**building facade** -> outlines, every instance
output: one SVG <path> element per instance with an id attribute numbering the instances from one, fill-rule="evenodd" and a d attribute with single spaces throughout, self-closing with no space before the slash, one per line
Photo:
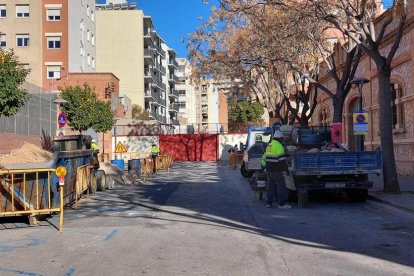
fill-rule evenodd
<path id="1" fill-rule="evenodd" d="M 95 72 L 95 47 L 94 42 L 95 34 L 94 11 L 95 0 L 45 0 L 39 1 L 15 0 L 0 0 L 1 17 L 0 44 L 2 48 L 14 48 L 22 63 L 26 64 L 31 71 L 26 81 L 50 91 L 57 91 L 57 80 L 67 75 L 71 72 Z"/>
<path id="2" fill-rule="evenodd" d="M 21 62 L 31 69 L 31 71 L 26 80 L 28 82 L 37 86 L 43 86 L 43 82 L 42 78 L 44 74 L 42 67 L 42 59 L 38 58 L 42 56 L 43 49 L 42 12 L 44 8 L 42 1 L 12 0 L 0 0 L 0 48 L 7 49 L 13 48 L 18 57 Z"/>
<path id="3" fill-rule="evenodd" d="M 393 133 L 395 155 L 398 173 L 401 175 L 414 175 L 414 77 L 414 51 L 411 49 L 414 42 L 414 4 L 410 1 L 408 16 L 402 40 L 398 50 L 392 63 L 391 85 L 392 97 L 390 104 L 393 110 Z M 362 94 L 363 100 L 363 109 L 368 111 L 369 117 L 369 129 L 367 134 L 364 139 L 365 150 L 375 150 L 381 146 L 380 139 L 381 132 L 379 127 L 380 117 L 379 103 L 378 78 L 375 64 L 367 55 L 363 55 L 355 76 L 367 78 L 370 82 L 364 85 Z M 349 94 L 345 101 L 342 119 L 342 130 L 344 143 L 346 143 L 351 150 L 356 148 L 355 136 L 353 133 L 353 112 L 358 109 L 359 93 L 355 87 Z M 318 100 L 318 104 L 312 119 L 314 125 L 332 124 L 333 108 L 332 101 L 328 96 L 323 93 L 319 93 Z M 389 51 L 395 34 L 389 33 L 384 40 L 381 47 L 385 52 Z M 319 79 L 322 83 L 334 91 L 335 87 L 334 80 L 327 74 Z M 333 53 L 338 61 L 343 60 L 344 52 L 340 49 Z"/>
<path id="4" fill-rule="evenodd" d="M 104 5 L 97 5 L 97 42 L 99 46 L 97 52 L 97 71 L 112 72 L 120 78 L 120 91 L 130 98 L 133 105 L 138 105 L 145 109 L 152 119 L 164 124 L 174 124 L 178 123 L 176 115 L 178 108 L 174 107 L 175 100 L 174 93 L 176 78 L 174 68 L 175 53 L 156 32 L 151 16 L 145 16 L 142 10 L 137 10 L 136 5 L 118 1 L 120 3 L 108 3 Z"/>
<path id="5" fill-rule="evenodd" d="M 191 80 L 191 67 L 188 61 L 184 58 L 178 59 L 177 84 L 178 95 L 179 117 L 180 123 L 184 126 L 180 128 L 180 132 L 207 132 L 212 133 L 227 132 L 228 128 L 228 103 L 227 99 L 228 87 L 222 82 L 218 82 L 217 80 L 204 78 L 197 81 Z"/>

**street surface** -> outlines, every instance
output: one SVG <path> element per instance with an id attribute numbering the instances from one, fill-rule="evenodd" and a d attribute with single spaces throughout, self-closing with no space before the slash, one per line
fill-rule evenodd
<path id="1" fill-rule="evenodd" d="M 78 210 L 66 209 L 64 230 L 61 234 L 51 226 L 0 231 L 0 275 L 198 275 L 414 275 L 414 215 L 397 210 L 378 203 L 349 203 L 339 197 L 329 200 L 323 198 L 312 201 L 309 209 L 299 209 L 295 207 L 291 210 L 267 209 L 264 203 L 253 196 L 246 180 L 241 177 L 239 171 L 230 170 L 226 165 L 213 163 L 177 163 L 170 172 L 161 172 L 144 184 L 118 187 L 114 190 L 99 193 L 81 201 Z M 58 226 L 58 217 L 54 217 L 51 222 Z"/>

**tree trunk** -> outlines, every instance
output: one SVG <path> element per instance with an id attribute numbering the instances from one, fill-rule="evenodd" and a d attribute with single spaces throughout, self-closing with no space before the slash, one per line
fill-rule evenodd
<path id="1" fill-rule="evenodd" d="M 398 179 L 396 168 L 394 150 L 392 127 L 392 113 L 390 83 L 391 69 L 389 64 L 382 66 L 377 66 L 378 70 L 377 71 L 379 79 L 379 94 L 380 116 L 380 124 L 381 146 L 382 154 L 383 170 L 384 192 L 391 193 L 400 193 L 400 189 Z"/>
<path id="2" fill-rule="evenodd" d="M 332 98 L 333 106 L 333 123 L 342 123 L 343 116 L 344 100 L 344 98 L 340 95 L 344 94 L 342 92 L 338 90 L 336 95 Z"/>

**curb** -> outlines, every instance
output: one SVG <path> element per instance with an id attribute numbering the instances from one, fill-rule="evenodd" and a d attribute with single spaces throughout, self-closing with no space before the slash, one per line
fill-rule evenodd
<path id="1" fill-rule="evenodd" d="M 409 212 L 413 214 L 414 214 L 414 210 L 398 204 L 394 203 L 390 201 L 384 200 L 380 198 L 376 197 L 372 195 L 368 195 L 368 199 L 373 201 L 387 205 L 389 205 L 397 208 L 401 210 Z"/>

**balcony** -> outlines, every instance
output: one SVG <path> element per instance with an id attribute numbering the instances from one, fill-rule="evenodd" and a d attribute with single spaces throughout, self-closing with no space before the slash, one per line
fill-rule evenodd
<path id="1" fill-rule="evenodd" d="M 207 105 L 208 104 L 208 100 L 207 97 L 202 97 L 201 102 L 203 105 Z"/>
<path id="2" fill-rule="evenodd" d="M 152 65 L 153 63 L 153 56 L 154 50 L 151 48 L 145 48 L 144 51 L 144 61 L 146 65 Z"/>
<path id="3" fill-rule="evenodd" d="M 156 48 L 158 53 L 164 58 L 166 57 L 166 52 L 160 47 L 162 46 L 157 46 Z"/>
<path id="4" fill-rule="evenodd" d="M 177 90 L 173 89 L 172 88 L 169 92 L 169 97 L 174 98 L 178 98 L 179 94 Z"/>
<path id="5" fill-rule="evenodd" d="M 172 104 L 170 104 L 168 108 L 169 112 L 178 113 L 179 111 L 178 104 L 174 103 Z"/>
<path id="6" fill-rule="evenodd" d="M 151 83 L 155 82 L 156 78 L 155 80 L 155 74 L 154 76 L 153 69 L 151 68 L 145 68 L 144 71 L 145 82 L 149 82 Z"/>
<path id="7" fill-rule="evenodd" d="M 166 75 L 166 68 L 161 65 L 159 66 L 160 72 L 164 75 Z"/>
<path id="8" fill-rule="evenodd" d="M 202 114 L 207 114 L 208 112 L 208 108 L 202 108 Z"/>
<path id="9" fill-rule="evenodd" d="M 161 96 L 158 101 L 159 105 L 166 106 L 166 99 L 162 99 Z"/>
<path id="10" fill-rule="evenodd" d="M 178 77 L 174 74 L 169 74 L 168 79 L 168 81 L 172 83 L 176 83 L 178 81 Z"/>
<path id="11" fill-rule="evenodd" d="M 168 65 L 175 68 L 176 69 L 178 69 L 178 64 L 176 60 L 174 59 L 170 59 Z"/>

